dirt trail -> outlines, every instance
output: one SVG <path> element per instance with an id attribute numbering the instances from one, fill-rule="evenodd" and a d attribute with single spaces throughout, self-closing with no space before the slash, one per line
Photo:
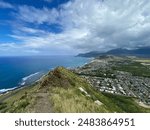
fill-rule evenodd
<path id="1" fill-rule="evenodd" d="M 49 97 L 49 93 L 41 92 L 40 92 L 36 94 L 37 100 L 36 98 L 36 103 L 35 104 L 32 112 L 39 113 L 51 113 L 52 111 Z"/>

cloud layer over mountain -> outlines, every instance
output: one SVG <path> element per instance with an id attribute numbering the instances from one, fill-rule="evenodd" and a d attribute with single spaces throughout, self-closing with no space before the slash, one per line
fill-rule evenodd
<path id="1" fill-rule="evenodd" d="M 58 52 L 61 54 L 74 54 L 96 50 L 101 51 L 106 51 L 110 49 L 119 48 L 134 48 L 144 46 L 150 46 L 150 12 L 149 14 L 150 6 L 150 0 L 85 0 L 72 0 L 68 2 L 60 5 L 56 8 L 49 8 L 45 6 L 42 8 L 37 8 L 33 6 L 23 5 L 12 5 L 9 3 L 0 2 L 0 8 L 11 8 L 12 11 L 11 14 L 14 18 L 12 22 L 12 33 L 8 35 L 12 38 L 20 42 L 14 42 L 4 43 L 0 43 L 0 52 L 2 55 L 12 53 L 16 56 L 21 49 L 21 54 L 58 54 Z M 51 5 L 51 2 L 47 3 Z"/>

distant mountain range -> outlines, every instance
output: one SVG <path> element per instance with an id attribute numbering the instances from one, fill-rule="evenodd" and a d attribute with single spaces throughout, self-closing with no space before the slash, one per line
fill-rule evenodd
<path id="1" fill-rule="evenodd" d="M 96 57 L 102 55 L 110 55 L 125 56 L 129 56 L 129 55 L 133 56 L 146 57 L 150 57 L 150 46 L 148 47 L 143 47 L 136 49 L 131 50 L 119 48 L 110 50 L 104 53 L 102 53 L 98 51 L 90 51 L 92 52 L 78 54 L 77 56 L 86 57 Z"/>

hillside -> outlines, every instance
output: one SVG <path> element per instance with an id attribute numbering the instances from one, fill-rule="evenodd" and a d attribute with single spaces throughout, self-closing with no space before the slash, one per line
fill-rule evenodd
<path id="1" fill-rule="evenodd" d="M 95 57 L 105 55 L 109 55 L 124 56 L 129 56 L 129 55 L 133 56 L 146 57 L 150 57 L 150 48 L 149 46 L 147 47 L 143 47 L 135 49 L 129 50 L 130 49 L 125 49 L 121 48 L 113 49 L 103 53 L 98 51 L 93 51 L 91 52 L 78 54 L 78 56 L 85 57 Z"/>
<path id="2" fill-rule="evenodd" d="M 24 88 L 13 91 L 0 96 L 0 112 L 38 112 L 36 113 L 45 112 L 150 112 L 150 109 L 141 107 L 135 102 L 135 98 L 125 96 L 109 94 L 107 93 L 102 93 L 98 91 L 87 82 L 87 80 L 79 76 L 73 72 L 62 67 L 58 67 L 43 77 L 36 83 L 31 86 L 25 87 Z"/>

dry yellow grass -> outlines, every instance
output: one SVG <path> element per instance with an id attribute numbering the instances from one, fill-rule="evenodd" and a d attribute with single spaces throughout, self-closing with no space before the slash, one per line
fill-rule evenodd
<path id="1" fill-rule="evenodd" d="M 51 90 L 52 94 L 50 97 L 51 100 L 53 105 L 53 109 L 56 110 L 53 112 L 64 112 L 71 113 L 69 112 L 73 113 L 88 112 L 107 112 L 107 111 L 104 106 L 105 105 L 100 105 L 100 106 L 95 103 L 94 102 L 91 98 L 84 95 L 80 92 L 80 90 L 73 88 L 66 89 L 62 88 L 54 88 Z"/>

